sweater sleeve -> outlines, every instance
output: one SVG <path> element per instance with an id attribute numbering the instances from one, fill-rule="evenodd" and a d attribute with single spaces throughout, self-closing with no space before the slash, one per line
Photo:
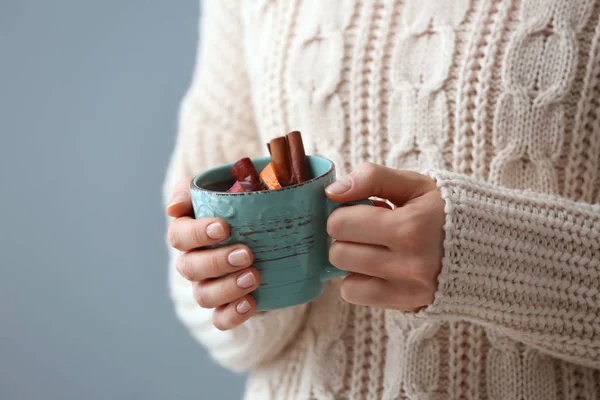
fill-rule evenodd
<path id="1" fill-rule="evenodd" d="M 541 194 L 530 191 L 504 189 L 447 171 L 434 171 L 429 174 L 435 179 L 445 201 L 446 212 L 444 254 L 437 293 L 433 305 L 422 311 L 423 315 L 436 318 L 469 320 L 498 330 L 520 342 L 556 357 L 588 367 L 600 368 L 600 205 L 569 201 L 561 197 Z"/>
<path id="2" fill-rule="evenodd" d="M 179 180 L 208 168 L 233 161 L 246 156 L 252 157 L 260 154 L 260 141 L 253 114 L 250 84 L 245 65 L 239 0 L 209 0 L 203 2 L 199 48 L 192 82 L 180 105 L 179 128 L 174 150 L 167 171 L 163 187 L 163 195 L 165 203 L 169 201 L 174 186 Z M 302 325 L 306 306 L 300 306 L 262 313 L 235 329 L 224 332 L 217 330 L 212 323 L 212 310 L 203 310 L 194 301 L 191 284 L 177 273 L 174 265 L 178 252 L 170 249 L 169 276 L 170 291 L 177 315 L 198 341 L 206 347 L 213 358 L 223 366 L 235 371 L 247 370 L 276 356 L 296 334 Z"/>

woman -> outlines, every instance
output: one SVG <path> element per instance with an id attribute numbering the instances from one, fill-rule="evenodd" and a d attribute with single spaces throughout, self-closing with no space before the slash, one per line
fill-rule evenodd
<path id="1" fill-rule="evenodd" d="M 168 232 L 174 249 L 171 277 L 172 294 L 179 317 L 219 363 L 235 371 L 250 370 L 246 399 L 598 399 L 600 390 L 600 0 L 340 0 L 238 1 L 206 0 L 201 28 L 202 46 L 193 83 L 182 104 L 180 132 L 165 186 L 168 214 L 174 218 Z M 210 167 L 265 153 L 264 143 L 293 129 L 303 132 L 307 153 L 333 159 L 343 180 L 326 189 L 328 197 L 343 202 L 373 196 L 389 199 L 396 209 L 360 207 L 338 209 L 328 220 L 328 232 L 337 240 L 330 250 L 331 262 L 351 275 L 328 286 L 322 296 L 309 304 L 257 314 L 250 293 L 261 279 L 245 246 L 202 250 L 226 237 L 229 229 L 221 219 L 192 220 L 188 177 Z"/>

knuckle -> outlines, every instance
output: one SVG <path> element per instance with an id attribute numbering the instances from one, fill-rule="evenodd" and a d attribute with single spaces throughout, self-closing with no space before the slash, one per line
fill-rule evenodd
<path id="1" fill-rule="evenodd" d="M 190 236 L 195 244 L 199 246 L 202 246 L 205 242 L 205 234 L 203 230 L 199 224 L 195 223 L 191 224 L 190 232 Z M 196 222 L 198 221 L 193 221 Z"/>
<path id="2" fill-rule="evenodd" d="M 370 178 L 374 176 L 377 172 L 378 167 L 375 163 L 369 162 L 364 162 L 360 164 L 360 165 L 357 169 L 360 174 L 361 175 L 365 178 Z"/>
<path id="3" fill-rule="evenodd" d="M 402 305 L 405 308 L 411 310 L 429 304 L 429 298 L 433 296 L 434 292 L 431 290 L 430 285 L 427 284 L 418 279 L 411 279 L 406 281 L 410 285 L 405 285 L 398 303 Z"/>
<path id="4" fill-rule="evenodd" d="M 426 267 L 425 263 L 419 256 L 414 258 L 407 261 L 405 267 L 404 266 L 406 276 L 412 279 L 420 279 L 423 275 L 425 271 Z"/>
<path id="5" fill-rule="evenodd" d="M 352 286 L 354 286 L 348 283 L 350 282 L 344 281 L 343 280 L 340 289 L 340 295 L 344 301 L 349 302 L 347 303 L 355 304 L 357 303 L 356 298 L 356 290 L 353 290 Z"/>
<path id="6" fill-rule="evenodd" d="M 170 224 L 168 231 L 168 240 L 171 246 L 171 247 L 176 248 L 176 249 L 180 247 L 181 242 L 179 234 L 177 231 L 176 221 Z"/>
<path id="7" fill-rule="evenodd" d="M 414 219 L 408 219 L 408 220 L 400 222 L 397 228 L 394 236 L 397 246 L 408 249 L 415 249 L 419 247 L 421 242 L 421 227 L 419 223 Z"/>
<path id="8" fill-rule="evenodd" d="M 206 266 L 210 271 L 211 276 L 217 276 L 221 275 L 221 254 L 213 251 L 208 254 Z"/>
<path id="9" fill-rule="evenodd" d="M 194 292 L 194 296 L 196 301 L 201 308 L 211 308 L 211 302 L 206 289 L 203 285 L 199 284 L 196 288 Z"/>
<path id="10" fill-rule="evenodd" d="M 370 162 L 363 162 L 357 169 L 357 175 L 360 176 L 361 181 L 366 182 L 373 184 L 377 182 L 377 176 L 379 172 L 380 166 L 374 163 Z"/>
<path id="11" fill-rule="evenodd" d="M 189 279 L 192 277 L 192 272 L 190 264 L 189 259 L 185 253 L 182 253 L 178 256 L 176 264 L 176 268 L 179 272 L 184 278 Z"/>
<path id="12" fill-rule="evenodd" d="M 335 212 L 328 218 L 327 223 L 327 232 L 330 237 L 335 238 L 339 237 L 341 230 L 342 232 L 343 219 L 339 218 L 336 218 L 336 214 Z"/>
<path id="13" fill-rule="evenodd" d="M 236 292 L 237 288 L 232 285 L 226 284 L 228 285 L 220 285 L 219 290 L 219 298 L 228 299 L 232 299 L 236 296 Z"/>
<path id="14" fill-rule="evenodd" d="M 334 242 L 331 246 L 329 250 L 329 260 L 331 264 L 339 268 L 339 267 L 341 263 L 341 257 L 343 253 L 340 248 L 341 244 L 338 242 Z"/>
<path id="15" fill-rule="evenodd" d="M 352 291 L 348 290 L 347 285 L 344 285 L 343 282 L 340 288 L 340 295 L 343 300 L 349 303 L 352 303 L 351 298 L 350 299 Z"/>
<path id="16" fill-rule="evenodd" d="M 415 218 L 411 218 L 403 223 L 402 225 L 404 225 L 405 236 L 412 238 L 415 238 L 419 236 L 421 230 L 421 226 L 420 222 L 416 219 Z"/>
<path id="17" fill-rule="evenodd" d="M 382 261 L 381 268 L 385 275 L 391 277 L 396 277 L 400 275 L 402 270 L 400 267 L 398 259 L 395 254 L 391 255 L 387 258 Z"/>

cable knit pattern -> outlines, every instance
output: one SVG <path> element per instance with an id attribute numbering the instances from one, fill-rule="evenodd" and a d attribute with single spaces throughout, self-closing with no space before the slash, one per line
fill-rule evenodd
<path id="1" fill-rule="evenodd" d="M 298 32 L 298 39 L 292 57 L 291 91 L 295 96 L 297 110 L 294 128 L 303 132 L 316 131 L 323 133 L 323 139 L 316 143 L 309 134 L 305 137 L 306 152 L 320 153 L 332 160 L 341 174 L 347 170 L 343 155 L 345 148 L 345 120 L 341 97 L 335 93 L 342 78 L 342 65 L 345 57 L 344 32 L 350 23 L 354 12 L 353 0 L 333 0 L 324 9 L 320 0 L 308 0 L 301 4 L 300 19 L 305 22 Z M 280 133 L 284 130 L 280 127 Z M 311 65 L 310 69 L 305 66 Z"/>
<path id="2" fill-rule="evenodd" d="M 415 155 L 417 150 L 424 154 L 421 162 L 434 167 L 443 167 L 442 148 L 449 136 L 449 122 L 447 100 L 443 89 L 443 85 L 448 76 L 455 49 L 455 28 L 462 22 L 469 5 L 469 0 L 459 0 L 451 2 L 434 2 L 424 3 L 418 0 L 406 1 L 402 19 L 402 27 L 392 59 L 392 84 L 395 89 L 390 105 L 388 131 L 390 147 L 387 163 L 391 165 L 406 165 L 411 162 L 404 159 Z"/>
<path id="3" fill-rule="evenodd" d="M 320 297 L 309 304 L 262 313 L 234 330 L 222 333 L 212 326 L 211 310 L 202 310 L 193 300 L 191 285 L 174 270 L 176 252 L 172 250 L 169 274 L 171 294 L 177 315 L 218 364 L 236 371 L 250 371 L 245 396 L 246 400 L 325 399 L 591 400 L 600 398 L 600 0 L 204 0 L 197 68 L 181 105 L 179 132 L 163 188 L 166 200 L 178 179 L 245 156 L 265 155 L 265 141 L 294 129 L 302 130 L 307 152 L 332 158 L 342 176 L 364 160 L 399 168 L 427 171 L 437 183 L 446 206 L 443 267 L 434 303 L 415 315 L 351 305 L 339 298 L 339 281 L 330 282 Z"/>
<path id="4" fill-rule="evenodd" d="M 463 85 L 458 94 L 456 128 L 456 136 L 453 147 L 454 153 L 454 171 L 469 174 L 479 179 L 487 179 L 489 163 L 489 153 L 486 138 L 491 118 L 490 104 L 494 95 L 491 81 L 497 65 L 499 49 L 502 43 L 508 22 L 508 18 L 513 0 L 507 1 L 490 0 L 482 3 L 482 10 L 477 15 L 476 25 L 484 27 L 472 35 L 467 46 L 468 52 L 459 78 Z"/>
<path id="5" fill-rule="evenodd" d="M 565 109 L 561 103 L 570 88 L 576 72 L 577 62 L 577 47 L 576 34 L 585 26 L 594 0 L 580 0 L 569 2 L 558 0 L 528 0 L 523 3 L 521 11 L 521 23 L 508 46 L 502 72 L 502 81 L 506 91 L 500 98 L 496 109 L 493 140 L 497 153 L 492 161 L 490 179 L 491 183 L 554 193 L 558 192 L 556 165 L 561 150 L 565 132 Z"/>

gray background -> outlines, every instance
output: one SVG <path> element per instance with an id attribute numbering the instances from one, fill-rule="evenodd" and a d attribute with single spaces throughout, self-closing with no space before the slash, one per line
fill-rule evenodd
<path id="1" fill-rule="evenodd" d="M 175 318 L 167 291 L 165 246 L 160 187 L 174 139 L 178 104 L 191 77 L 197 36 L 198 0 L 111 0 L 93 1 L 71 0 L 1 0 L 0 5 L 0 262 L 0 399 L 239 399 L 244 378 L 218 368 Z"/>

